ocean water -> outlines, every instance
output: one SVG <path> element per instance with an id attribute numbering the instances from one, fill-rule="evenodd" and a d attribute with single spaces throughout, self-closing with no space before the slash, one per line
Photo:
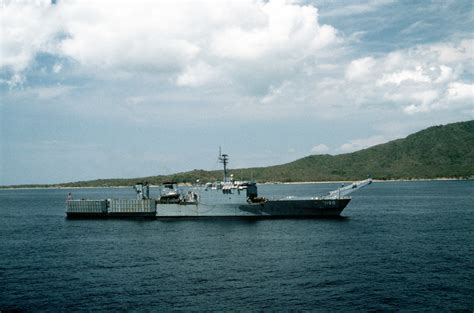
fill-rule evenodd
<path id="1" fill-rule="evenodd" d="M 298 219 L 256 220 L 234 219 L 174 220 L 65 220 L 65 198 L 69 189 L 29 190 L 0 190 L 0 311 L 16 310 L 27 311 L 114 310 L 131 311 L 208 310 L 259 310 L 364 311 L 377 310 L 442 311 L 450 310 L 473 311 L 474 305 L 474 181 L 395 182 L 376 183 L 356 193 L 340 219 Z M 259 192 L 269 196 L 322 194 L 334 188 L 335 184 L 308 184 L 304 185 L 259 185 Z M 73 189 L 74 198 L 134 197 L 133 189 Z"/>

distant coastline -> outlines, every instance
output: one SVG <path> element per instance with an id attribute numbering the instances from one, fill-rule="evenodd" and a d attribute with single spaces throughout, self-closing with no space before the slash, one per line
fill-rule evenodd
<path id="1" fill-rule="evenodd" d="M 50 186 L 39 186 L 37 187 L 33 186 L 25 187 L 21 185 L 17 186 L 0 186 L 0 190 L 29 190 L 33 189 L 37 190 L 44 189 L 92 189 L 108 188 L 119 189 L 130 188 L 130 185 L 118 186 Z M 447 177 L 442 177 L 438 178 L 433 178 L 427 179 L 423 178 L 403 179 L 373 179 L 373 182 L 380 183 L 405 182 L 413 182 L 436 181 L 465 181 L 474 180 L 474 177 L 465 178 Z M 267 182 L 257 183 L 260 185 L 302 185 L 306 184 L 308 185 L 313 184 L 350 183 L 355 182 L 350 180 L 340 180 L 338 181 L 313 181 L 291 182 Z M 178 186 L 183 187 L 190 187 L 194 185 L 187 183 L 179 183 Z M 162 185 L 149 185 L 153 188 L 157 188 Z"/>
<path id="2" fill-rule="evenodd" d="M 247 181 L 255 181 L 262 184 L 303 184 L 326 183 L 345 183 L 360 180 L 370 176 L 377 182 L 402 181 L 463 180 L 470 180 L 474 178 L 474 151 L 472 147 L 474 143 L 474 120 L 438 126 L 434 126 L 410 135 L 405 138 L 395 140 L 351 153 L 335 155 L 311 155 L 285 164 L 263 167 L 232 169 L 231 173 L 240 180 Z M 36 188 L 99 188 L 114 187 L 125 188 L 139 182 L 147 182 L 152 186 L 160 185 L 164 182 L 171 181 L 190 186 L 198 180 L 202 182 L 213 182 L 222 179 L 222 171 L 195 169 L 191 171 L 172 174 L 130 178 L 114 178 L 51 184 L 27 184 L 0 186 L 1 189 Z"/>

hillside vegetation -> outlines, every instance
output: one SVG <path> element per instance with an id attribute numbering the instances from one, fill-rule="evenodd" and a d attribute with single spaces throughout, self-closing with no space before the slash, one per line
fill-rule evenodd
<path id="1" fill-rule="evenodd" d="M 454 178 L 474 178 L 474 120 L 439 126 L 434 126 L 413 134 L 403 139 L 396 140 L 351 153 L 336 155 L 312 155 L 289 163 L 276 166 L 229 170 L 237 180 L 254 180 L 258 182 L 290 182 L 352 180 L 364 179 L 369 175 L 375 179 L 387 180 L 392 179 L 413 179 Z M 167 176 L 156 176 L 128 179 L 107 179 L 51 185 L 50 186 L 78 187 L 99 186 L 127 186 L 139 181 L 147 181 L 152 184 L 159 184 L 165 181 L 173 180 L 182 183 L 192 183 L 198 179 L 202 182 L 220 180 L 222 176 L 221 171 L 196 170 Z"/>

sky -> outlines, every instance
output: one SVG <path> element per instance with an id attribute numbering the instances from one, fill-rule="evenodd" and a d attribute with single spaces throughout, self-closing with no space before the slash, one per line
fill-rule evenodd
<path id="1" fill-rule="evenodd" d="M 230 157 L 230 168 L 265 166 L 286 163 L 311 154 L 338 154 L 351 152 L 403 137 L 430 126 L 474 119 L 474 10 L 472 1 L 392 1 L 388 0 L 228 1 L 91 1 L 0 1 L 0 185 L 66 182 L 102 178 L 126 178 L 167 174 L 196 169 L 216 170 L 221 168 L 217 161 L 219 145 Z"/>

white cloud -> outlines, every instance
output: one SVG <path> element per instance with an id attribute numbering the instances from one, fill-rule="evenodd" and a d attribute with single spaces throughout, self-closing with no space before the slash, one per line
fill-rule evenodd
<path id="1" fill-rule="evenodd" d="M 367 57 L 359 59 L 358 59 L 351 62 L 347 68 L 346 71 L 345 75 L 346 79 L 350 80 L 354 80 L 361 79 L 368 76 L 371 72 L 373 67 L 376 63 L 374 59 L 371 57 Z"/>
<path id="2" fill-rule="evenodd" d="M 421 45 L 382 54 L 358 55 L 348 61 L 348 57 L 354 50 L 350 40 L 330 25 L 322 25 L 318 20 L 318 11 L 315 7 L 292 1 L 255 1 L 249 0 L 222 2 L 204 1 L 179 2 L 157 1 L 81 1 L 69 0 L 52 7 L 46 2 L 33 2 L 6 3 L 2 8 L 3 35 L 0 69 L 10 73 L 10 77 L 0 82 L 13 88 L 28 84 L 24 75 L 38 53 L 45 52 L 58 56 L 51 71 L 63 75 L 73 67 L 81 73 L 110 82 L 109 90 L 141 88 L 139 92 L 128 90 L 120 100 L 139 94 L 143 95 L 150 110 L 157 114 L 142 118 L 181 112 L 179 107 L 164 111 L 156 103 L 163 100 L 160 94 L 165 90 L 174 103 L 183 103 L 199 97 L 202 115 L 216 118 L 240 116 L 249 119 L 269 119 L 308 116 L 328 119 L 343 115 L 347 116 L 364 107 L 386 108 L 413 115 L 453 109 L 468 111 L 472 105 L 473 39 L 467 39 Z M 390 2 L 367 1 L 355 6 L 356 11 L 371 11 Z M 114 100 L 118 112 L 135 109 L 132 102 Z M 112 109 L 102 104 L 94 110 L 108 112 Z M 54 95 L 53 88 L 42 96 Z M 161 90 L 150 86 L 163 86 Z"/>
<path id="3" fill-rule="evenodd" d="M 472 46 L 473 41 L 465 39 L 457 42 L 438 43 L 416 46 L 412 48 L 390 52 L 389 54 L 377 58 L 367 57 L 354 60 L 347 65 L 345 75 L 346 80 L 337 82 L 331 89 L 338 89 L 337 93 L 329 91 L 334 99 L 358 105 L 396 106 L 403 112 L 409 114 L 429 113 L 435 111 L 468 108 L 472 106 L 472 84 L 461 80 L 461 77 L 469 77 L 473 70 L 474 54 Z"/>
<path id="4" fill-rule="evenodd" d="M 310 151 L 314 154 L 324 154 L 328 152 L 329 151 L 329 147 L 327 145 L 323 144 L 319 144 L 315 146 Z"/>
<path id="5" fill-rule="evenodd" d="M 472 60 L 473 56 L 474 39 L 464 39 L 457 45 L 451 45 L 443 43 L 434 44 L 427 47 L 429 50 L 429 52 L 435 54 L 437 59 L 439 62 L 446 63 L 451 63 L 467 61 Z"/>
<path id="6" fill-rule="evenodd" d="M 37 1 L 36 3 L 30 4 L 23 2 L 10 2 L 1 4 L 0 13 L 0 19 L 2 20 L 1 35 L 1 46 L 0 69 L 8 69 L 16 73 L 20 72 L 27 68 L 37 53 L 41 51 L 48 51 L 53 43 L 56 41 L 56 37 L 60 32 L 55 16 L 56 12 L 52 9 L 47 1 Z"/>
<path id="7" fill-rule="evenodd" d="M 47 1 L 36 3 L 21 2 L 4 4 L 2 10 L 2 55 L 0 69 L 10 68 L 17 74 L 25 70 L 32 62 L 38 53 L 45 52 L 71 60 L 93 75 L 110 78 L 127 77 L 126 73 L 148 73 L 180 86 L 197 87 L 211 83 L 219 84 L 225 81 L 237 85 L 249 85 L 249 79 L 259 81 L 261 90 L 266 90 L 268 77 L 278 80 L 297 71 L 303 71 L 304 58 L 314 57 L 319 51 L 339 42 L 336 29 L 328 25 L 319 25 L 317 9 L 310 5 L 302 5 L 289 0 L 255 1 L 251 0 L 214 2 L 210 1 L 183 2 L 155 1 L 71 1 L 58 1 L 56 6 L 49 5 Z M 53 72 L 57 73 L 62 70 L 62 65 L 58 63 L 53 68 Z"/>
<path id="8" fill-rule="evenodd" d="M 177 84 L 181 86 L 197 87 L 216 80 L 219 76 L 218 71 L 207 64 L 203 62 L 200 62 L 196 64 L 189 66 L 178 76 L 177 80 Z"/>
<path id="9" fill-rule="evenodd" d="M 367 138 L 357 139 L 352 140 L 349 142 L 341 145 L 339 149 L 341 152 L 346 153 L 356 151 L 387 142 L 387 139 L 384 137 L 379 135 L 377 136 L 372 136 Z"/>
<path id="10" fill-rule="evenodd" d="M 435 90 L 425 90 L 427 91 L 423 91 L 412 94 L 412 98 L 419 104 L 411 104 L 403 109 L 404 113 L 412 114 L 422 112 L 426 112 L 430 111 L 430 104 L 432 104 L 438 97 L 439 96 L 437 91 Z"/>
<path id="11" fill-rule="evenodd" d="M 429 76 L 425 75 L 421 66 L 416 66 L 415 70 L 404 70 L 397 72 L 389 74 L 384 74 L 382 78 L 376 82 L 380 85 L 391 84 L 401 85 L 400 84 L 405 81 L 411 81 L 420 83 L 421 82 L 429 83 L 431 81 Z"/>
<path id="12" fill-rule="evenodd" d="M 64 30 L 68 35 L 59 45 L 57 53 L 70 57 L 92 70 L 97 68 L 110 71 L 119 70 L 135 72 L 160 71 L 164 72 L 175 71 L 180 69 L 194 59 L 200 51 L 200 47 L 190 39 L 197 34 L 192 28 L 193 20 L 187 16 L 191 10 L 196 9 L 195 5 L 173 4 L 166 2 L 140 2 L 130 3 L 123 1 L 90 1 L 84 2 L 72 1 L 58 4 L 59 16 L 63 21 Z M 198 16 L 201 11 L 195 10 Z"/>
<path id="13" fill-rule="evenodd" d="M 464 100 L 469 101 L 471 106 L 474 106 L 474 84 L 470 84 L 459 82 L 453 82 L 448 85 L 447 94 L 446 96 L 448 100 L 460 101 Z"/>
<path id="14" fill-rule="evenodd" d="M 450 81 L 456 78 L 451 67 L 443 65 L 440 65 L 439 68 L 440 73 L 438 77 L 435 81 L 437 83 L 444 83 L 448 81 Z M 436 70 L 436 68 L 431 68 L 434 70 Z"/>
<path id="15" fill-rule="evenodd" d="M 326 25 L 319 25 L 317 19 L 317 9 L 311 6 L 301 6 L 282 1 L 270 1 L 266 2 L 254 2 L 251 14 L 255 19 L 254 25 L 248 26 L 249 16 L 242 16 L 242 20 L 235 25 L 226 25 L 223 30 L 214 32 L 211 41 L 212 53 L 221 58 L 252 60 L 270 56 L 279 57 L 285 56 L 298 58 L 311 53 L 334 42 L 336 38 L 336 31 L 333 27 Z"/>
<path id="16" fill-rule="evenodd" d="M 61 63 L 58 63 L 54 64 L 52 69 L 54 73 L 58 74 L 62 69 L 63 65 Z"/>

